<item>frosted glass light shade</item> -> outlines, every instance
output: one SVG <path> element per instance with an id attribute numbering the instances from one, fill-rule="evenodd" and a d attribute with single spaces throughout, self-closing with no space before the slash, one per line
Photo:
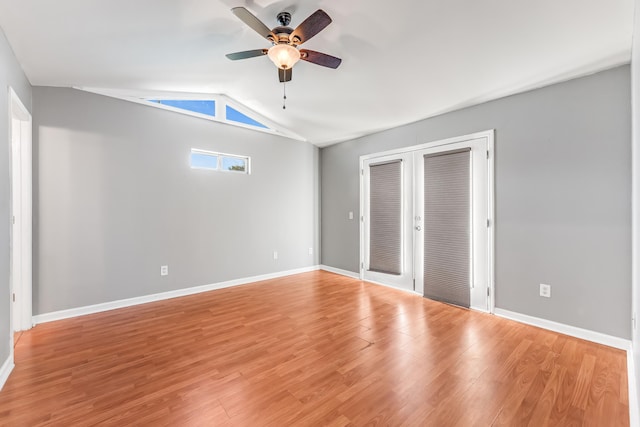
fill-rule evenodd
<path id="1" fill-rule="evenodd" d="M 268 56 L 271 60 L 278 68 L 283 69 L 288 69 L 292 68 L 295 63 L 300 59 L 300 52 L 294 47 L 287 44 L 278 44 L 271 47 L 268 51 Z"/>

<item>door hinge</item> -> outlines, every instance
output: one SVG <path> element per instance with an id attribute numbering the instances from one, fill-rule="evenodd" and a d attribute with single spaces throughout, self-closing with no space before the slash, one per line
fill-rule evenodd
<path id="1" fill-rule="evenodd" d="M 364 169 L 361 169 L 361 175 L 364 175 Z"/>
<path id="2" fill-rule="evenodd" d="M 361 262 L 361 270 L 364 270 L 364 262 Z"/>
<path id="3" fill-rule="evenodd" d="M 491 220 L 487 219 L 487 227 L 490 227 L 490 221 Z"/>
<path id="4" fill-rule="evenodd" d="M 12 216 L 12 224 L 15 224 L 15 216 Z"/>
<path id="5" fill-rule="evenodd" d="M 17 301 L 16 300 L 15 293 L 13 293 L 12 296 L 13 302 Z"/>
<path id="6" fill-rule="evenodd" d="M 490 153 L 487 149 L 486 156 L 486 158 L 489 159 L 490 157 Z"/>
<path id="7" fill-rule="evenodd" d="M 490 289 L 491 288 L 487 287 L 487 295 L 489 298 L 490 294 Z"/>
<path id="8" fill-rule="evenodd" d="M 364 216 L 361 216 L 361 222 L 364 222 L 365 221 Z"/>

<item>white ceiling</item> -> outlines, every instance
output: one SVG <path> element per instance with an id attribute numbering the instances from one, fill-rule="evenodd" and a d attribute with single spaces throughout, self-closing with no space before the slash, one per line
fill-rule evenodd
<path id="1" fill-rule="evenodd" d="M 492 99 L 630 62 L 634 0 L 407 0 L 396 2 L 385 0 L 313 1 L 219 0 L 0 0 L 0 24 L 32 84 L 37 85 L 216 93 L 225 94 L 319 146 L 360 136 Z M 342 57 L 343 63 L 336 71 L 302 61 L 294 66 L 293 81 L 287 84 L 287 110 L 282 110 L 282 89 L 275 66 L 265 57 L 230 62 L 225 53 L 269 47 L 268 43 L 229 12 L 235 6 L 245 6 L 269 27 L 277 26 L 275 15 L 284 10 L 292 12 L 292 28 L 320 7 L 333 18 L 333 23 L 302 47 Z"/>

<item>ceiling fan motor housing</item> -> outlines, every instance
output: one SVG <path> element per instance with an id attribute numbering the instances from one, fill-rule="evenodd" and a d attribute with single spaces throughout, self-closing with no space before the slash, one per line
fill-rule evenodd
<path id="1" fill-rule="evenodd" d="M 277 27 L 272 30 L 272 32 L 276 35 L 277 39 L 275 42 L 278 43 L 289 43 L 289 36 L 293 31 L 293 29 L 289 27 L 284 27 L 280 26 L 282 27 Z"/>

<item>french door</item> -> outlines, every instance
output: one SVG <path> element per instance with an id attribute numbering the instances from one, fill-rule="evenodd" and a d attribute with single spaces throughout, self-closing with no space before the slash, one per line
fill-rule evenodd
<path id="1" fill-rule="evenodd" d="M 413 213 L 413 196 L 411 192 L 413 177 L 413 157 L 411 153 L 401 153 L 385 156 L 379 156 L 363 162 L 362 174 L 364 191 L 367 196 L 361 220 L 368 230 L 364 235 L 364 244 L 367 248 L 363 262 L 365 279 L 373 282 L 385 284 L 408 290 L 413 290 L 413 239 L 412 235 Z"/>
<path id="2" fill-rule="evenodd" d="M 432 299 L 485 311 L 492 311 L 493 304 L 491 300 L 493 243 L 491 217 L 493 209 L 492 198 L 492 169 L 493 131 L 408 148 L 403 151 L 375 154 L 361 157 L 361 279 L 416 292 Z"/>

